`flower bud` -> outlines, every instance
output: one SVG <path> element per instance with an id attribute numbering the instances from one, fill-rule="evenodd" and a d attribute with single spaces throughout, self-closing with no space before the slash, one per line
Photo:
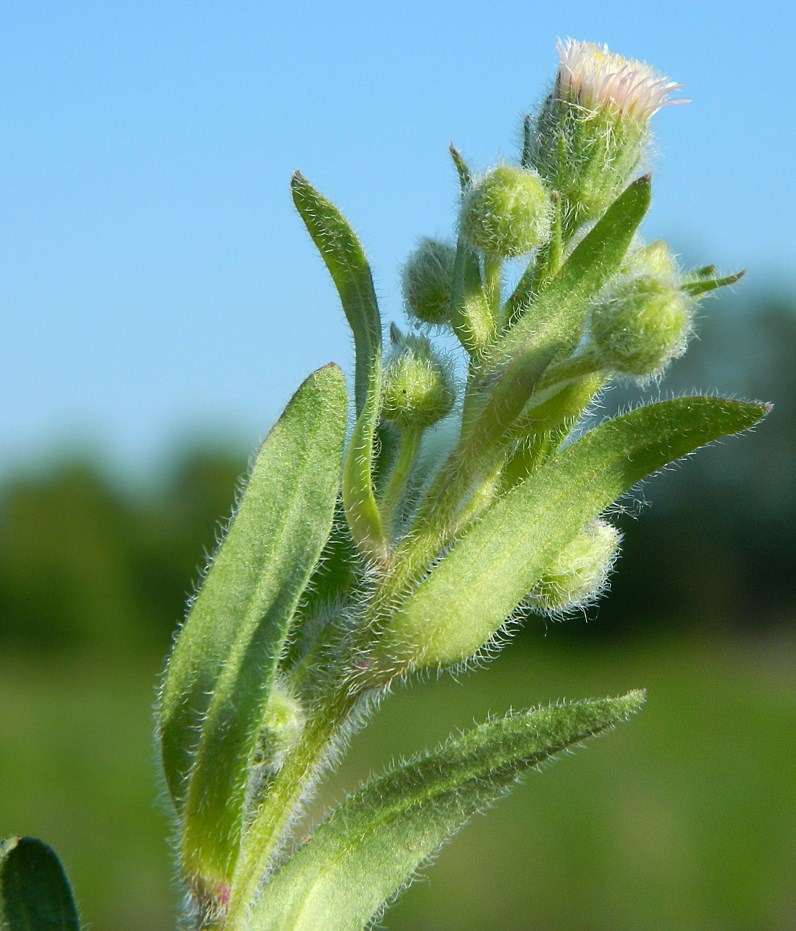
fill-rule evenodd
<path id="1" fill-rule="evenodd" d="M 613 526 L 602 520 L 598 520 L 577 535 L 559 555 L 530 593 L 534 606 L 547 612 L 557 613 L 566 611 L 591 601 L 604 588 L 606 579 L 618 552 L 620 534 Z"/>
<path id="2" fill-rule="evenodd" d="M 473 246 L 494 257 L 515 257 L 535 249 L 546 242 L 550 235 L 552 212 L 551 198 L 538 174 L 532 170 L 503 165 L 492 170 L 472 187 L 463 201 L 461 220 L 462 231 Z"/>
<path id="3" fill-rule="evenodd" d="M 629 275 L 638 276 L 646 275 L 661 278 L 666 277 L 673 278 L 679 274 L 675 258 L 666 242 L 661 239 L 652 243 L 633 249 L 627 254 L 623 268 L 624 272 Z"/>
<path id="4" fill-rule="evenodd" d="M 660 372 L 669 362 L 683 353 L 691 327 L 691 299 L 673 283 L 672 279 L 643 275 L 621 279 L 592 310 L 591 335 L 595 347 L 605 367 L 622 374 L 643 378 Z"/>
<path id="5" fill-rule="evenodd" d="M 456 396 L 453 376 L 447 364 L 433 352 L 430 342 L 424 337 L 410 335 L 402 339 L 402 344 L 386 369 L 382 391 L 382 416 L 400 427 L 410 427 L 427 428 L 448 415 L 454 406 Z"/>
<path id="6" fill-rule="evenodd" d="M 443 324 L 449 322 L 452 280 L 456 250 L 450 245 L 425 237 L 408 259 L 402 273 L 402 290 L 408 314 L 421 322 L 431 324 Z"/>
<path id="7" fill-rule="evenodd" d="M 305 724 L 305 714 L 300 702 L 290 694 L 278 680 L 273 685 L 268 698 L 265 716 L 257 750 L 256 762 L 269 768 L 279 768 L 287 754 L 298 742 Z"/>
<path id="8" fill-rule="evenodd" d="M 570 232 L 580 224 L 598 218 L 625 187 L 644 156 L 650 140 L 648 121 L 663 106 L 686 101 L 667 99 L 670 92 L 681 87 L 661 75 L 645 63 L 611 53 L 606 46 L 569 40 L 557 43 L 559 66 L 554 90 L 546 100 L 539 115 L 530 160 L 548 184 L 562 195 Z"/>

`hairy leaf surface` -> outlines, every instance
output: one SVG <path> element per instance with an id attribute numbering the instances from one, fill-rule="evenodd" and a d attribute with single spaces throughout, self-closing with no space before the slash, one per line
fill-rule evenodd
<path id="1" fill-rule="evenodd" d="M 387 903 L 412 881 L 419 867 L 471 817 L 506 792 L 521 774 L 575 744 L 612 728 L 642 707 L 644 693 L 632 692 L 622 698 L 584 701 L 514 714 L 488 722 L 451 741 L 433 753 L 412 760 L 372 782 L 344 802 L 269 883 L 254 906 L 246 931 L 355 931 L 364 927 Z"/>
<path id="2" fill-rule="evenodd" d="M 482 379 L 484 387 L 492 386 L 480 412 L 469 426 L 473 444 L 480 448 L 499 442 L 506 429 L 520 413 L 546 368 L 555 357 L 572 351 L 577 344 L 582 326 L 592 302 L 600 290 L 619 268 L 635 233 L 649 206 L 651 193 L 650 176 L 643 176 L 631 184 L 616 200 L 574 250 L 547 287 L 536 297 L 523 291 L 524 277 L 507 306 L 507 318 L 517 320 L 497 346 L 494 360 L 488 361 Z"/>
<path id="3" fill-rule="evenodd" d="M 638 481 L 710 441 L 749 428 L 761 419 L 767 409 L 762 405 L 708 397 L 686 397 L 651 405 L 604 423 L 546 462 L 530 479 L 513 487 L 460 541 L 388 621 L 380 648 L 383 655 L 418 667 L 428 664 L 443 666 L 459 662 L 474 654 L 504 623 L 564 546 L 583 528 Z"/>
<path id="4" fill-rule="evenodd" d="M 357 237 L 342 213 L 297 172 L 293 177 L 291 185 L 294 203 L 325 263 L 338 291 L 345 314 L 354 336 L 356 354 L 355 385 L 356 416 L 361 417 L 374 377 L 374 370 L 379 366 L 382 348 L 381 320 L 370 268 Z"/>
<path id="5" fill-rule="evenodd" d="M 300 388 L 262 446 L 234 518 L 198 594 L 174 648 L 163 683 L 159 718 L 163 763 L 169 789 L 184 821 L 184 859 L 201 874 L 225 874 L 234 854 L 250 754 L 257 739 L 270 686 L 283 651 L 296 605 L 330 532 L 338 489 L 347 416 L 347 399 L 343 375 L 336 366 L 326 366 L 309 377 Z"/>

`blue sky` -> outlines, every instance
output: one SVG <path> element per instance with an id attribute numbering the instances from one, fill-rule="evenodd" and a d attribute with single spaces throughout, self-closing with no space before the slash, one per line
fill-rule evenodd
<path id="1" fill-rule="evenodd" d="M 794 122 L 789 101 L 796 16 L 781 3 L 713 4 L 684 1 L 639 5 L 575 2 L 544 7 L 531 2 L 462 2 L 454 4 L 114 2 L 6 3 L 0 11 L 0 239 L 0 306 L 4 348 L 0 379 L 0 470 L 34 463 L 58 450 L 89 443 L 133 476 L 185 437 L 209 431 L 255 445 L 308 371 L 330 360 L 349 364 L 350 346 L 336 296 L 291 204 L 288 179 L 297 167 L 348 214 L 369 253 L 386 319 L 401 317 L 397 270 L 419 235 L 449 235 L 455 219 L 456 181 L 446 151 L 452 140 L 478 169 L 514 154 L 520 120 L 553 78 L 557 36 L 604 42 L 621 54 L 645 59 L 684 86 L 692 105 L 665 109 L 656 118 L 655 200 L 644 230 L 648 239 L 665 235 L 680 254 L 749 272 L 750 286 L 794 281 Z"/>

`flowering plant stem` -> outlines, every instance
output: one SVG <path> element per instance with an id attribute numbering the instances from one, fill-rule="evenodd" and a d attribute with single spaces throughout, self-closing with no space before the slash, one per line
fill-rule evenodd
<path id="1" fill-rule="evenodd" d="M 351 411 L 344 376 L 333 363 L 315 372 L 300 387 L 259 451 L 232 521 L 192 603 L 163 675 L 158 710 L 158 738 L 164 778 L 178 831 L 178 853 L 192 928 L 231 931 L 356 931 L 375 921 L 432 855 L 465 821 L 507 791 L 520 775 L 585 739 L 610 730 L 641 708 L 644 692 L 556 705 L 497 717 L 367 783 L 315 827 L 305 824 L 304 807 L 318 782 L 390 687 L 427 672 L 461 668 L 498 650 L 512 626 L 539 613 L 558 617 L 596 601 L 616 560 L 621 536 L 604 515 L 634 484 L 706 443 L 753 427 L 769 409 L 762 404 L 699 395 L 650 404 L 592 427 L 582 416 L 611 378 L 656 379 L 687 345 L 697 300 L 741 275 L 720 276 L 712 265 L 683 273 L 665 243 L 645 244 L 638 232 L 651 203 L 652 177 L 640 171 L 650 139 L 649 120 L 677 87 L 647 65 L 616 56 L 601 46 L 561 42 L 554 90 L 525 124 L 521 157 L 477 175 L 451 146 L 460 189 L 456 243 L 423 239 L 402 271 L 410 333 L 391 326 L 389 351 L 384 353 L 381 315 L 368 262 L 356 235 L 339 210 L 298 173 L 291 180 L 294 204 L 329 271 L 353 335 L 356 354 Z M 66 879 L 50 850 L 13 839 L 0 848 L 0 914 L 12 930 L 32 894 L 61 915 L 61 928 L 77 927 Z M 13 884 L 25 859 L 39 857 L 49 892 Z M 458 338 L 462 353 L 455 363 L 436 349 L 432 337 L 441 328 Z M 514 263 L 518 284 L 507 297 L 502 291 Z"/>

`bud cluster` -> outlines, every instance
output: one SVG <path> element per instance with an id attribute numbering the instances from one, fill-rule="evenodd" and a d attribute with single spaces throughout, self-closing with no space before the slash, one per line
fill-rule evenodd
<path id="1" fill-rule="evenodd" d="M 686 349 L 698 295 L 733 280 L 684 276 L 666 242 L 643 243 L 635 231 L 649 203 L 649 176 L 633 179 L 650 148 L 650 119 L 664 106 L 685 101 L 669 99 L 679 87 L 642 62 L 617 56 L 602 45 L 568 40 L 557 45 L 559 64 L 554 86 L 534 118 L 526 118 L 523 151 L 516 164 L 504 163 L 474 175 L 456 150 L 451 149 L 462 187 L 456 246 L 424 238 L 406 262 L 402 282 L 407 316 L 415 326 L 450 327 L 469 355 L 460 444 L 427 493 L 426 502 L 415 515 L 417 526 L 450 507 L 453 515 L 438 541 L 443 546 L 487 510 L 499 491 L 525 482 L 557 451 L 594 396 L 612 376 L 645 380 L 658 375 Z M 619 533 L 600 518 L 575 534 L 532 582 L 525 602 L 539 612 L 558 615 L 591 602 L 601 592 L 619 549 Z M 434 357 L 427 338 L 403 338 L 385 372 L 381 417 L 404 431 L 412 424 L 421 431 L 451 413 L 456 395 L 448 367 Z M 415 627 L 399 615 L 390 622 L 393 655 L 412 655 L 414 665 L 434 665 L 471 654 L 477 637 L 460 624 L 435 630 L 432 618 Z M 569 343 L 552 341 L 548 361 L 538 364 L 547 326 L 553 334 L 571 307 Z M 505 295 L 506 262 L 525 262 L 517 286 Z"/>

